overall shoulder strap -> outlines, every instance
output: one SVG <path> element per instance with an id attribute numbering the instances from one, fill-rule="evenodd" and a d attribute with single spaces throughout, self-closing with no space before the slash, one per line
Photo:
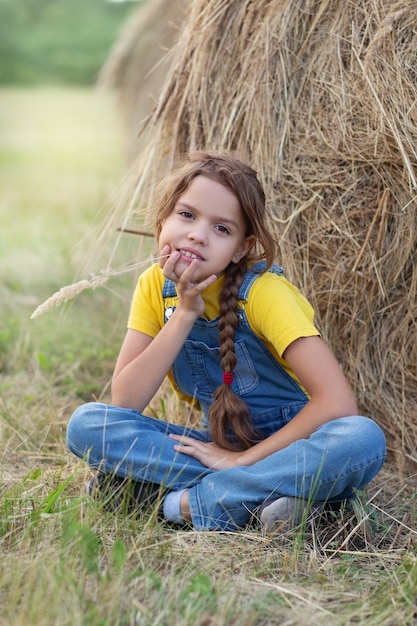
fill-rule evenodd
<path id="1" fill-rule="evenodd" d="M 265 262 L 259 262 L 250 267 L 250 268 L 245 274 L 244 278 L 240 287 L 238 297 L 240 300 L 247 299 L 248 293 L 253 283 L 265 269 Z M 169 279 L 167 277 L 164 282 L 162 294 L 163 298 L 175 297 L 177 295 L 175 283 Z M 279 275 L 284 275 L 284 268 L 274 263 L 267 271 Z"/>
<path id="2" fill-rule="evenodd" d="M 255 264 L 249 268 L 245 275 L 239 290 L 238 298 L 241 300 L 247 300 L 249 291 L 254 281 L 262 274 L 265 269 L 266 263 L 262 261 Z M 281 265 L 273 264 L 267 271 L 279 275 L 284 275 L 284 269 Z"/>
<path id="3" fill-rule="evenodd" d="M 174 281 L 169 280 L 171 279 L 166 278 L 164 282 L 162 294 L 163 299 L 164 298 L 174 297 L 177 295 L 176 288 Z"/>

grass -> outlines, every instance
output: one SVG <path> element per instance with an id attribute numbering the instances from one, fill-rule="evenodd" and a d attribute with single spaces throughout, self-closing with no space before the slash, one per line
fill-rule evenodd
<path id="1" fill-rule="evenodd" d="M 386 467 L 368 493 L 362 494 L 354 511 L 337 514 L 326 524 L 316 524 L 266 537 L 253 527 L 242 533 L 199 533 L 172 530 L 159 522 L 151 510 L 137 515 L 111 514 L 83 495 L 83 485 L 89 476 L 88 469 L 65 450 L 65 427 L 72 410 L 84 401 L 99 398 L 108 399 L 108 383 L 122 337 L 133 284 L 132 276 L 118 277 L 96 291 L 86 290 L 70 303 L 30 321 L 32 310 L 59 288 L 105 267 L 115 241 L 94 246 L 96 227 L 109 209 L 123 171 L 123 149 L 114 99 L 88 90 L 2 90 L 0 120 L 1 257 L 0 272 L 0 471 L 0 624 L 49 626 L 194 625 L 331 625 L 362 624 L 384 626 L 416 624 L 415 604 L 417 589 L 416 508 L 409 482 Z M 119 265 L 131 258 L 138 243 L 127 236 L 118 247 Z M 155 410 L 168 414 L 175 403 L 165 390 Z"/>

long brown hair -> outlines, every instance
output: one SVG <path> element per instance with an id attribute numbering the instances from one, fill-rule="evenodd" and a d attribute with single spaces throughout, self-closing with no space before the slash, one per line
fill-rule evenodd
<path id="1" fill-rule="evenodd" d="M 238 263 L 231 262 L 226 269 L 224 286 L 220 295 L 219 338 L 221 365 L 223 372 L 232 372 L 236 365 L 236 358 L 234 341 L 235 329 L 238 323 L 238 292 L 248 265 L 258 259 L 266 262 L 265 270 L 271 266 L 275 257 L 276 245 L 268 229 L 264 190 L 254 169 L 231 153 L 215 153 L 197 152 L 190 155 L 185 164 L 165 179 L 164 192 L 159 203 L 156 221 L 156 234 L 158 238 L 164 221 L 171 213 L 180 197 L 189 186 L 195 177 L 203 175 L 221 184 L 233 193 L 238 198 L 246 226 L 245 236 L 255 235 L 256 243 Z M 259 440 L 259 435 L 254 428 L 249 408 L 234 392 L 231 384 L 222 384 L 217 388 L 210 410 L 210 427 L 213 440 L 221 446 L 232 450 L 249 448 Z M 233 431 L 238 445 L 232 444 L 227 435 L 228 426 Z"/>

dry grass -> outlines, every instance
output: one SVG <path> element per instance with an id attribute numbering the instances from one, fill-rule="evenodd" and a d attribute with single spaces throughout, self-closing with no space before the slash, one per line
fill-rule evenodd
<path id="1" fill-rule="evenodd" d="M 417 8 L 416 0 L 307 0 L 303 2 L 235 0 L 192 0 L 176 46 L 170 51 L 171 68 L 161 86 L 160 96 L 147 128 L 150 138 L 146 149 L 140 153 L 134 177 L 134 190 L 107 225 L 153 219 L 153 182 L 186 152 L 195 149 L 233 149 L 248 157 L 265 183 L 271 215 L 271 226 L 280 245 L 281 260 L 289 276 L 313 302 L 321 331 L 334 350 L 356 392 L 362 411 L 377 420 L 387 433 L 390 457 L 402 477 L 415 470 L 417 439 L 417 319 L 416 312 L 417 186 L 416 36 Z M 130 80 L 120 84 L 124 97 L 146 98 L 147 92 L 132 74 Z M 126 50 L 130 68 L 140 62 L 131 47 Z"/>
<path id="2" fill-rule="evenodd" d="M 115 156 L 119 146 L 116 137 L 103 139 L 102 129 L 114 128 L 114 118 L 108 110 L 101 125 L 97 114 L 83 126 L 89 111 L 97 111 L 98 101 L 89 93 L 33 92 L 0 94 L 10 113 L 6 126 L 14 138 L 12 151 L 6 144 L 0 115 L 0 151 L 6 167 L 0 171 L 4 216 L 4 237 L 1 273 L 0 388 L 0 624 L 6 626 L 172 626 L 308 626 L 323 625 L 412 626 L 415 622 L 417 508 L 410 488 L 414 479 L 402 479 L 387 465 L 353 512 L 345 511 L 323 522 L 264 538 L 255 526 L 241 533 L 198 533 L 173 530 L 157 520 L 153 510 L 138 515 L 110 514 L 84 495 L 84 484 L 90 475 L 88 468 L 65 450 L 65 431 L 69 415 L 79 403 L 96 398 L 109 399 L 107 385 L 124 331 L 132 283 L 120 277 L 100 289 L 81 293 L 68 307 L 53 308 L 34 321 L 29 320 L 35 304 L 62 285 L 91 267 L 91 246 L 76 247 L 82 233 L 88 231 L 121 167 Z M 164 386 L 152 407 L 159 416 L 182 420 L 182 412 L 173 394 Z M 42 151 L 42 116 L 58 138 L 59 154 Z M 76 117 L 70 137 L 60 135 L 62 115 L 69 121 Z M 126 260 L 133 254 L 126 234 L 118 250 Z M 102 251 L 103 258 L 112 256 L 117 234 Z M 30 120 L 34 132 L 29 143 L 23 120 Z M 97 151 L 82 142 L 87 136 Z M 16 263 L 17 257 L 33 261 Z M 101 257 L 95 260 L 101 270 Z"/>

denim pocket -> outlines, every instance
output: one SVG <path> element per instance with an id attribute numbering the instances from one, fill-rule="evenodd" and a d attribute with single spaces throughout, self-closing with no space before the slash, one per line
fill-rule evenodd
<path id="1" fill-rule="evenodd" d="M 181 389 L 187 388 L 190 395 L 212 397 L 216 389 L 222 382 L 222 373 L 219 347 L 211 347 L 202 342 L 187 340 L 184 345 L 184 354 L 187 364 L 187 373 L 180 368 L 174 367 L 176 381 Z M 250 393 L 258 386 L 260 378 L 256 370 L 244 341 L 236 340 L 235 347 L 237 362 L 236 367 L 233 371 L 234 375 L 233 390 L 240 395 L 244 395 Z"/>
<path id="2" fill-rule="evenodd" d="M 253 422 L 256 428 L 266 437 L 270 436 L 279 430 L 294 418 L 305 405 L 307 401 L 301 401 L 282 406 L 276 406 L 264 411 L 253 414 Z"/>

